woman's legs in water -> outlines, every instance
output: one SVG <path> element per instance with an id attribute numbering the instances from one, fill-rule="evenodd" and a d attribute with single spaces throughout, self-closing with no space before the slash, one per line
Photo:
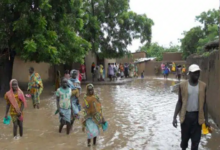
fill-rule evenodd
<path id="1" fill-rule="evenodd" d="M 67 125 L 67 129 L 66 132 L 67 130 L 67 135 L 69 135 L 71 127 L 71 123 L 67 122 L 66 125 Z"/>
<path id="2" fill-rule="evenodd" d="M 88 148 L 89 147 L 91 146 L 90 142 L 91 144 L 91 139 L 89 139 L 87 140 L 88 144 Z"/>
<path id="3" fill-rule="evenodd" d="M 96 145 L 96 141 L 97 137 L 94 137 L 93 140 L 93 145 Z"/>
<path id="4" fill-rule="evenodd" d="M 93 140 L 93 145 L 96 145 L 96 141 L 97 137 L 94 137 Z M 88 147 L 92 146 L 91 145 L 91 139 L 88 139 Z"/>
<path id="5" fill-rule="evenodd" d="M 59 133 L 63 132 L 62 131 L 63 126 L 65 125 L 65 121 L 62 119 L 61 118 L 59 129 Z"/>
<path id="6" fill-rule="evenodd" d="M 16 137 L 17 137 L 17 133 L 18 121 L 14 121 L 13 124 L 13 136 Z"/>
<path id="7" fill-rule="evenodd" d="M 23 121 L 18 120 L 19 132 L 21 138 L 23 135 Z"/>

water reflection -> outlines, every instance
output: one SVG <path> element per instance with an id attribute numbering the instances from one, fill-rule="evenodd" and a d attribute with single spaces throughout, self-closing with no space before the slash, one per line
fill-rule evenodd
<path id="1" fill-rule="evenodd" d="M 175 93 L 171 93 L 169 88 L 173 83 L 172 81 L 156 80 L 137 80 L 126 85 L 114 86 L 96 86 L 96 92 L 100 97 L 103 104 L 103 110 L 105 117 L 109 123 L 109 130 L 106 132 L 101 134 L 98 140 L 98 145 L 90 149 L 120 150 L 140 150 L 144 149 L 149 150 L 175 150 L 179 149 L 180 137 L 180 129 L 173 128 L 171 123 L 172 121 L 173 113 L 177 99 L 177 95 Z M 34 150 L 43 149 L 47 150 L 51 149 L 56 150 L 65 149 L 63 150 L 74 149 L 80 150 L 89 149 L 86 146 L 86 135 L 82 131 L 80 121 L 76 121 L 73 130 L 69 136 L 66 135 L 64 131 L 60 135 L 58 132 L 58 116 L 53 115 L 56 109 L 55 97 L 50 95 L 50 91 L 45 91 L 45 96 L 40 110 L 33 110 L 30 106 L 25 112 L 24 120 L 24 137 L 17 141 L 13 140 L 12 135 L 12 125 L 7 126 L 0 124 L 1 131 L 0 134 L 0 145 L 1 149 L 20 150 Z M 209 149 L 214 150 L 220 149 L 220 144 L 218 144 L 220 139 L 219 130 L 212 135 L 203 137 L 201 143 L 202 143 L 201 150 Z M 0 119 L 3 119 L 5 108 L 5 103 L 1 102 L 1 110 Z M 28 103 L 31 106 L 30 100 Z"/>

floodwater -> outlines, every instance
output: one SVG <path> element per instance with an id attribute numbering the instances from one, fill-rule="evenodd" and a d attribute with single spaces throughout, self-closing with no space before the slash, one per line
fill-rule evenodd
<path id="1" fill-rule="evenodd" d="M 62 133 L 58 133 L 59 122 L 58 117 L 54 115 L 56 108 L 56 100 L 50 90 L 44 91 L 42 98 L 40 110 L 34 110 L 31 106 L 31 101 L 28 100 L 29 107 L 24 111 L 24 136 L 18 140 L 14 140 L 12 134 L 12 124 L 8 126 L 0 124 L 0 150 L 57 150 L 85 150 L 89 149 L 98 150 L 179 150 L 180 140 L 180 130 L 179 125 L 177 129 L 172 126 L 172 119 L 175 106 L 177 99 L 177 93 L 170 93 L 170 86 L 175 84 L 176 81 L 151 79 L 147 79 L 143 80 L 139 79 L 125 85 L 111 86 L 95 86 L 95 91 L 100 97 L 103 107 L 103 111 L 105 118 L 109 123 L 109 130 L 101 133 L 97 141 L 97 146 L 89 148 L 87 146 L 86 134 L 82 132 L 81 122 L 78 119 L 75 123 L 73 129 L 70 135 L 66 135 L 65 128 Z M 212 135 L 203 136 L 201 141 L 200 150 L 220 150 L 220 133 L 213 123 L 215 130 Z M 5 111 L 5 101 L 0 101 L 0 119 L 3 119 Z M 85 92 L 85 88 L 83 85 L 83 92 Z"/>

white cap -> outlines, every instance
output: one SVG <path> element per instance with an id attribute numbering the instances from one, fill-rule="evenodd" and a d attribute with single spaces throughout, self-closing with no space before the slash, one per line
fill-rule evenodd
<path id="1" fill-rule="evenodd" d="M 189 70 L 188 75 L 190 71 L 191 72 L 201 71 L 200 67 L 198 65 L 194 64 L 193 64 L 189 66 L 189 68 L 188 72 Z"/>

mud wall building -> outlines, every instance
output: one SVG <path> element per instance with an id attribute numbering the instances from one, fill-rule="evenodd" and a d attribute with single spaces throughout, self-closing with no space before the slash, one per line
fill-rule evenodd
<path id="1" fill-rule="evenodd" d="M 15 57 L 13 66 L 12 77 L 13 78 L 17 79 L 19 82 L 19 86 L 24 89 L 26 90 L 27 89 L 27 85 L 29 78 L 29 68 L 32 67 L 34 68 L 36 72 L 40 74 L 42 79 L 44 83 L 45 84 L 46 84 L 50 83 L 54 81 L 54 66 L 51 65 L 47 63 L 43 63 L 29 62 L 25 62 L 18 57 Z"/>
<path id="2" fill-rule="evenodd" d="M 183 60 L 182 57 L 182 53 L 180 52 L 167 52 L 163 53 L 163 61 L 182 61 Z"/>
<path id="3" fill-rule="evenodd" d="M 88 81 L 92 81 L 92 77 L 91 68 L 92 63 L 94 62 L 96 66 L 99 65 L 101 65 L 102 64 L 104 68 L 106 74 L 107 72 L 108 63 L 116 63 L 116 59 L 115 59 L 99 58 L 99 57 L 91 52 L 89 52 L 86 57 L 85 59 L 86 71 L 86 76 Z"/>
<path id="4" fill-rule="evenodd" d="M 200 79 L 206 83 L 207 85 L 207 102 L 209 110 L 209 112 L 212 117 L 217 124 L 218 125 L 220 125 L 220 108 L 219 110 L 220 105 L 219 92 L 220 94 L 219 82 L 220 78 L 219 69 L 219 51 L 217 50 L 213 52 L 208 56 L 191 56 L 187 58 L 187 66 L 191 65 L 192 64 L 198 64 L 201 68 L 201 74 Z"/>
<path id="5" fill-rule="evenodd" d="M 146 53 L 144 52 L 134 52 L 136 53 L 132 53 L 130 57 L 126 56 L 122 58 L 116 59 L 116 63 L 121 64 L 119 63 L 123 64 L 128 63 L 132 63 L 137 59 L 142 58 L 146 58 Z"/>

